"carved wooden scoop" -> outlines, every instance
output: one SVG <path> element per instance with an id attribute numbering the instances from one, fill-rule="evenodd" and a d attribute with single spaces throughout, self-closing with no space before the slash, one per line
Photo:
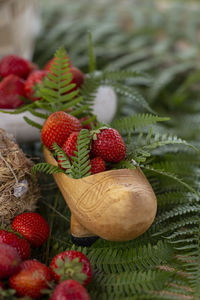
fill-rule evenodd
<path id="1" fill-rule="evenodd" d="M 107 171 L 79 179 L 73 179 L 62 173 L 57 173 L 53 175 L 64 198 L 72 213 L 71 222 L 71 232 L 73 236 L 82 238 L 83 237 L 98 236 L 107 240 L 114 241 L 126 241 L 137 237 L 145 232 L 150 226 L 155 218 L 157 207 L 156 197 L 150 184 L 139 167 L 135 170 L 123 169 Z M 44 148 L 44 155 L 47 162 L 53 165 L 58 165 L 48 148 Z"/>

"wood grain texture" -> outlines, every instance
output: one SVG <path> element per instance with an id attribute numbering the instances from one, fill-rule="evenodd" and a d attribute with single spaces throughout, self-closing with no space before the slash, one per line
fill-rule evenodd
<path id="1" fill-rule="evenodd" d="M 137 237 L 145 232 L 152 224 L 156 214 L 157 206 L 156 197 L 151 186 L 140 168 L 134 170 L 124 169 L 107 171 L 79 179 L 73 179 L 61 172 L 53 175 L 63 196 L 73 215 L 74 223 L 71 227 L 72 231 L 74 230 L 81 235 L 81 225 L 83 228 L 83 236 L 90 234 L 97 235 L 107 240 L 116 241 L 126 241 Z M 49 164 L 57 165 L 57 163 L 48 149 L 44 148 L 44 153 L 45 159 Z"/>

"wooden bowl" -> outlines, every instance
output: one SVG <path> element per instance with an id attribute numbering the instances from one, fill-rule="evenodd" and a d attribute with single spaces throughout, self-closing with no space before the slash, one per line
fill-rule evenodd
<path id="1" fill-rule="evenodd" d="M 62 173 L 54 174 L 55 180 L 64 198 L 72 213 L 71 222 L 71 232 L 73 236 L 83 238 L 83 237 L 98 236 L 104 239 L 112 241 L 127 241 L 137 237 L 144 233 L 152 224 L 156 214 L 157 206 L 156 196 L 150 184 L 139 167 L 135 170 L 123 169 L 107 171 L 79 179 L 73 179 Z M 48 148 L 44 148 L 44 155 L 47 162 L 53 165 L 58 165 Z"/>

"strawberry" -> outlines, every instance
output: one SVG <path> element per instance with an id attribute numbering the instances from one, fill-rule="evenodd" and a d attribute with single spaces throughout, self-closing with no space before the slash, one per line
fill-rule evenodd
<path id="1" fill-rule="evenodd" d="M 62 149 L 66 154 L 69 157 L 67 158 L 71 158 L 71 156 L 75 156 L 74 150 L 75 152 L 76 150 L 77 140 L 79 133 L 80 132 L 72 132 L 65 142 L 62 147 Z"/>
<path id="2" fill-rule="evenodd" d="M 10 232 L 8 232 L 5 230 L 0 230 L 0 242 L 11 246 L 17 250 L 22 260 L 28 259 L 30 256 L 30 246 L 28 242 L 24 239 L 18 236 L 14 233 Z"/>
<path id="3" fill-rule="evenodd" d="M 15 273 L 19 270 L 19 265 L 21 261 L 21 259 L 16 249 L 6 244 L 2 243 L 0 243 L 0 279 L 8 277 Z"/>
<path id="4" fill-rule="evenodd" d="M 55 256 L 51 262 L 50 266 L 50 270 L 53 278 L 54 278 L 56 282 L 59 282 L 60 280 L 73 279 L 80 282 L 81 283 L 83 283 L 83 285 L 87 285 L 91 280 L 92 276 L 92 272 L 90 263 L 87 257 L 81 252 L 73 250 L 69 250 L 60 253 Z"/>
<path id="5" fill-rule="evenodd" d="M 38 298 L 42 296 L 42 292 L 41 291 L 46 288 L 48 288 L 48 282 L 51 281 L 51 275 L 50 271 L 47 266 L 43 264 L 36 260 L 28 260 L 23 262 L 19 265 L 20 269 L 18 273 L 10 277 L 9 282 L 9 284 L 11 288 L 16 290 L 17 294 L 20 296 L 28 296 L 34 298 Z"/>
<path id="6" fill-rule="evenodd" d="M 97 133 L 97 138 L 93 140 L 92 145 L 91 153 L 94 157 L 98 156 L 102 157 L 105 161 L 110 162 L 118 162 L 123 159 L 125 158 L 126 151 L 126 147 L 124 142 L 122 138 L 117 130 L 112 128 L 108 128 L 100 131 L 100 133 Z"/>
<path id="7" fill-rule="evenodd" d="M 23 80 L 17 76 L 11 74 L 3 79 L 0 83 L 0 108 L 6 108 L 6 109 L 19 107 L 20 106 L 24 104 L 20 97 L 21 96 L 25 97 L 24 84 L 24 80 Z"/>
<path id="8" fill-rule="evenodd" d="M 49 235 L 49 230 L 50 232 L 49 226 L 45 219 L 39 214 L 34 212 L 27 212 L 19 215 L 15 217 L 12 223 L 12 229 L 17 232 L 18 232 L 34 247 L 38 247 L 42 245 L 47 239 Z"/>
<path id="9" fill-rule="evenodd" d="M 105 161 L 100 157 L 96 157 L 96 158 L 91 159 L 90 164 L 91 162 L 91 167 L 90 171 L 92 175 L 98 173 L 105 171 L 106 169 Z"/>
<path id="10" fill-rule="evenodd" d="M 25 79 L 32 70 L 34 65 L 25 59 L 16 55 L 7 55 L 2 58 L 0 64 L 0 75 L 1 77 L 5 77 L 11 74 L 13 74 Z"/>
<path id="11" fill-rule="evenodd" d="M 51 300 L 90 300 L 90 298 L 85 288 L 79 283 L 73 280 L 66 280 L 57 285 L 50 299 Z"/>
<path id="12" fill-rule="evenodd" d="M 52 146 L 54 142 L 56 142 L 58 146 L 62 147 L 62 146 L 71 133 L 75 131 L 80 131 L 82 127 L 80 121 L 75 117 L 63 111 L 57 111 L 50 115 L 44 124 L 41 134 L 42 141 L 45 146 L 51 150 L 52 150 Z"/>
<path id="13" fill-rule="evenodd" d="M 47 74 L 47 71 L 41 70 L 37 70 L 33 72 L 28 76 L 28 77 L 25 83 L 25 85 L 24 89 L 27 97 L 33 101 L 34 101 L 41 99 L 35 96 L 34 97 L 35 89 L 35 88 L 37 84 L 41 84 L 43 79 Z"/>

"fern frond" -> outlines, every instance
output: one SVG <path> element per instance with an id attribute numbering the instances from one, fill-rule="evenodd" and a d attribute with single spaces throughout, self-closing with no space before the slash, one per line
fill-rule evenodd
<path id="1" fill-rule="evenodd" d="M 172 248 L 168 243 L 159 241 L 156 245 L 151 245 L 149 242 L 147 245 L 139 246 L 133 244 L 130 248 L 130 243 L 119 245 L 113 245 L 113 247 L 109 244 L 104 247 L 92 248 L 87 251 L 87 255 L 90 260 L 92 265 L 97 269 L 108 274 L 109 273 L 118 273 L 131 271 L 152 269 L 157 266 L 165 264 L 172 258 L 173 252 Z"/>
<path id="2" fill-rule="evenodd" d="M 152 151 L 160 147 L 162 147 L 168 145 L 183 145 L 187 146 L 198 152 L 200 151 L 196 147 L 182 139 L 175 136 L 164 134 L 157 133 L 153 133 L 152 129 L 151 127 L 146 135 L 142 132 L 139 134 L 135 143 L 134 142 L 128 145 L 127 150 L 127 157 L 130 159 L 134 159 L 137 163 L 145 162 L 147 158 L 151 156 Z M 129 141 L 131 132 L 129 130 Z"/>
<path id="3" fill-rule="evenodd" d="M 71 171 L 72 177 L 77 179 L 80 178 L 87 176 L 89 176 L 91 174 L 90 169 L 91 168 L 89 156 L 90 148 L 89 149 L 91 140 L 89 133 L 90 132 L 86 129 L 82 129 L 79 134 L 77 140 L 76 151 L 74 151 L 75 154 L 76 155 L 71 157 L 72 161 L 72 166 Z"/>
<path id="4" fill-rule="evenodd" d="M 147 126 L 155 124 L 158 122 L 164 122 L 169 120 L 171 118 L 165 117 L 160 117 L 156 115 L 148 114 L 142 113 L 144 114 L 135 114 L 131 116 L 126 117 L 119 119 L 114 120 L 111 125 L 119 131 L 122 135 L 125 134 L 129 135 L 130 133 L 134 133 L 136 129 L 139 129 L 140 130 Z"/>
<path id="5" fill-rule="evenodd" d="M 34 121 L 25 116 L 23 117 L 24 119 L 28 124 L 41 130 L 43 126 L 41 124 Z"/>
<path id="6" fill-rule="evenodd" d="M 118 94 L 131 99 L 132 101 L 136 102 L 140 106 L 144 108 L 151 113 L 155 114 L 155 112 L 151 108 L 143 96 L 138 92 L 136 88 L 130 87 L 126 85 L 119 83 L 114 83 L 114 82 L 110 85 L 113 87 L 117 94 Z"/>
<path id="7" fill-rule="evenodd" d="M 197 195 L 198 198 L 199 196 L 198 192 L 193 189 L 192 187 L 182 180 L 175 175 L 175 174 L 167 172 L 163 169 L 161 169 L 155 168 L 149 165 L 145 166 L 144 165 L 140 165 L 141 168 L 146 170 L 149 171 L 154 172 L 160 175 L 169 177 L 171 179 L 175 180 L 177 183 L 182 185 L 187 189 Z"/>
<path id="8" fill-rule="evenodd" d="M 48 163 L 39 163 L 35 165 L 34 165 L 31 170 L 31 172 L 33 175 L 37 172 L 40 172 L 51 175 L 52 174 L 61 172 L 64 173 L 64 171 L 60 168 L 56 166 L 52 165 Z"/>
<path id="9" fill-rule="evenodd" d="M 150 270 L 145 272 L 140 271 L 138 272 L 122 272 L 120 275 L 116 274 L 100 274 L 95 278 L 96 280 L 93 287 L 90 292 L 91 296 L 95 299 L 102 299 L 101 293 L 104 292 L 105 294 L 109 293 L 109 300 L 114 299 L 126 299 L 125 296 L 132 296 L 132 299 L 149 299 L 148 295 L 151 291 L 160 290 L 169 282 L 171 276 L 171 272 L 161 271 L 154 271 Z M 112 296 L 110 296 L 110 292 L 112 289 Z M 107 297 L 103 299 L 108 299 Z"/>
<path id="10" fill-rule="evenodd" d="M 52 147 L 54 151 L 55 155 L 57 155 L 58 158 L 59 156 L 59 163 L 63 169 L 64 169 L 66 174 L 70 177 L 72 177 L 71 164 L 69 159 L 64 151 L 55 143 L 54 143 Z"/>

